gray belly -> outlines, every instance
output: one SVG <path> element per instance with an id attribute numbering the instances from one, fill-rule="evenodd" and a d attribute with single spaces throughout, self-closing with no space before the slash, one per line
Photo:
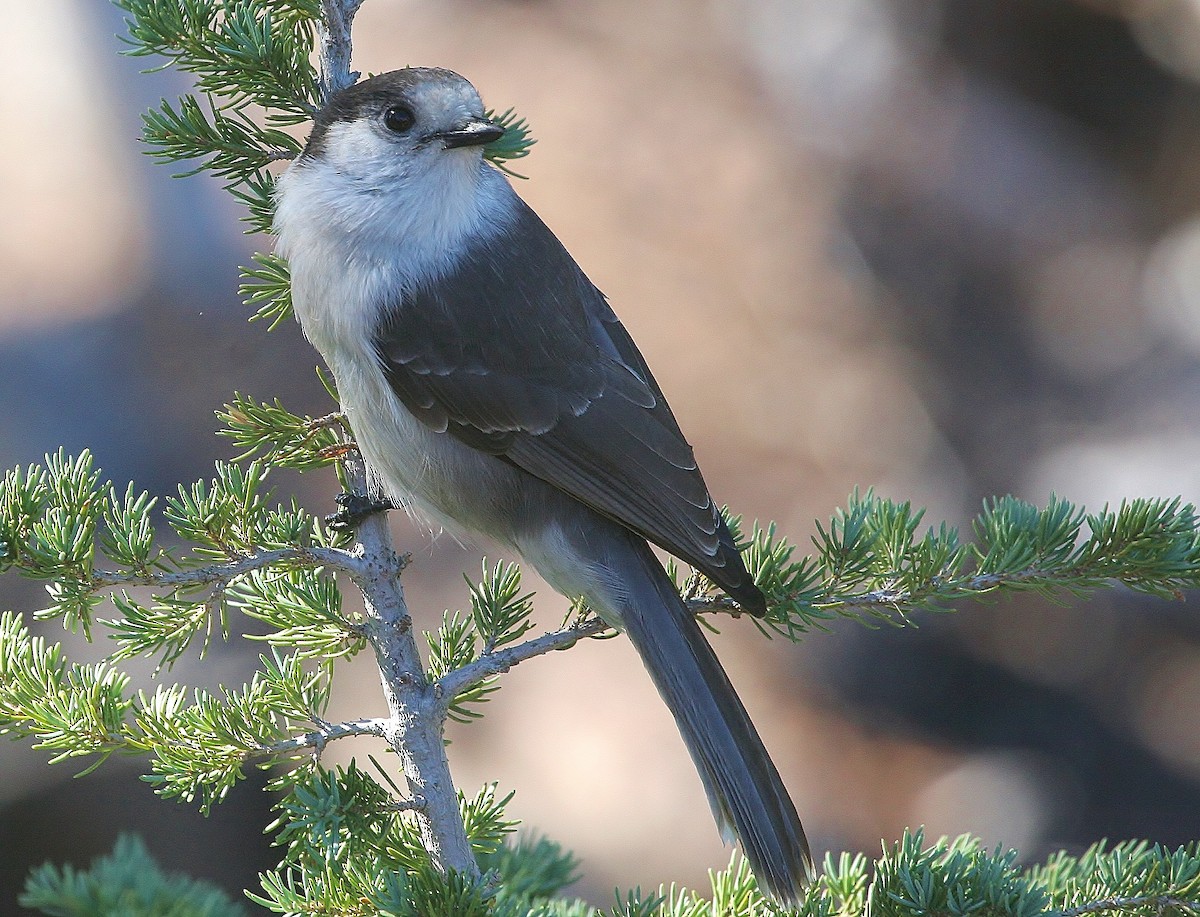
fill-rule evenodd
<path id="1" fill-rule="evenodd" d="M 613 626 L 620 626 L 620 609 L 626 589 L 604 558 L 606 544 L 625 544 L 617 525 L 556 488 L 494 456 L 471 448 L 447 433 L 439 433 L 423 425 L 397 400 L 380 370 L 369 374 L 354 369 L 365 364 L 356 361 L 337 375 L 340 394 L 361 451 L 381 491 L 434 529 L 443 529 L 467 541 L 480 534 L 511 549 L 536 568 L 557 591 L 572 598 L 582 597 Z"/>
<path id="2" fill-rule="evenodd" d="M 426 522 L 460 536 L 482 534 L 515 548 L 525 527 L 530 499 L 554 489 L 494 456 L 473 449 L 446 433 L 438 433 L 417 420 L 396 398 L 381 371 L 373 365 L 356 361 L 333 367 L 342 401 L 361 451 L 380 491 Z"/>

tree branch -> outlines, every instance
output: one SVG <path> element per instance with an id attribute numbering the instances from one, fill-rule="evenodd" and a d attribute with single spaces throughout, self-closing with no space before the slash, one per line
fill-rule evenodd
<path id="1" fill-rule="evenodd" d="M 479 872 L 463 823 L 443 741 L 445 710 L 435 685 L 430 684 L 424 672 L 398 576 L 402 564 L 393 547 L 385 513 L 374 513 L 365 518 L 357 531 L 364 569 L 351 577 L 364 596 L 367 620 L 362 630 L 373 647 L 390 716 L 381 725 L 382 733 L 401 763 L 411 797 L 425 800 L 416 816 L 424 846 L 435 867 L 475 875 Z M 357 454 L 344 458 L 347 477 L 355 491 L 366 487 L 365 465 Z"/>
<path id="2" fill-rule="evenodd" d="M 335 548 L 307 547 L 261 551 L 233 561 L 180 571 L 152 572 L 93 571 L 90 582 L 96 589 L 120 586 L 150 586 L 170 589 L 211 584 L 224 584 L 243 574 L 273 566 L 291 563 L 301 563 L 308 566 L 325 566 L 352 576 L 361 571 L 363 562 L 361 557 L 351 552 Z"/>
<path id="3" fill-rule="evenodd" d="M 901 615 L 929 607 L 930 601 L 947 601 L 963 598 L 976 598 L 1006 586 L 1015 587 L 1027 586 L 1031 588 L 1060 586 L 1064 588 L 1077 588 L 1088 580 L 1097 578 L 1097 574 L 1082 566 L 1054 571 L 1033 567 L 1012 571 L 976 574 L 939 581 L 930 580 L 928 590 L 922 591 L 898 588 L 879 589 L 858 594 L 844 595 L 830 594 L 829 598 L 814 603 L 814 607 L 844 615 L 866 612 L 875 616 L 882 611 L 892 611 Z"/>
<path id="4" fill-rule="evenodd" d="M 322 13 L 319 35 L 320 41 L 319 57 L 321 70 L 320 85 L 323 100 L 327 100 L 331 95 L 355 82 L 359 73 L 350 71 L 352 51 L 351 27 L 355 16 L 364 0 L 321 0 Z"/>
<path id="5" fill-rule="evenodd" d="M 329 742 L 352 736 L 369 735 L 385 737 L 388 721 L 384 718 L 365 718 L 336 724 L 320 723 L 318 729 L 278 742 L 263 746 L 255 751 L 253 755 L 277 755 L 286 754 L 308 748 L 315 748 L 319 754 Z"/>
<path id="6" fill-rule="evenodd" d="M 575 624 L 516 645 L 484 654 L 473 662 L 447 673 L 436 684 L 436 689 L 443 706 L 446 710 L 456 696 L 485 679 L 506 671 L 524 661 L 549 652 L 568 648 L 580 640 L 597 635 L 607 629 L 608 625 L 598 617 L 591 617 Z"/>
<path id="7" fill-rule="evenodd" d="M 1167 895 L 1155 896 L 1146 896 L 1126 897 L 1114 896 L 1057 912 L 1059 917 L 1074 917 L 1109 910 L 1122 910 L 1150 905 L 1155 906 L 1160 912 L 1167 907 L 1174 907 L 1200 913 L 1200 901 L 1192 901 Z"/>

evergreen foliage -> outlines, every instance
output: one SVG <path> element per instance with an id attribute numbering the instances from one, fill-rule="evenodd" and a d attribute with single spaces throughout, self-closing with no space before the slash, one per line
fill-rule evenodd
<path id="1" fill-rule="evenodd" d="M 426 663 L 422 665 L 396 579 L 406 562 L 392 551 L 384 527 L 367 521 L 356 534 L 329 526 L 300 507 L 275 501 L 269 484 L 273 468 L 334 469 L 345 487 L 364 481 L 352 433 L 341 413 L 312 419 L 238 393 L 218 416 L 240 457 L 218 464 L 214 476 L 163 498 L 106 483 L 87 452 L 10 470 L 0 482 L 0 569 L 46 582 L 49 603 L 32 617 L 106 640 L 110 650 L 99 664 L 79 665 L 12 611 L 0 614 L 0 731 L 91 770 L 116 752 L 146 757 L 153 791 L 209 809 L 251 768 L 269 768 L 281 797 L 272 829 L 283 857 L 250 900 L 280 914 L 482 915 L 736 917 L 776 913 L 739 855 L 700 892 L 675 887 L 621 892 L 603 913 L 563 895 L 579 869 L 571 854 L 547 839 L 519 838 L 496 786 L 446 800 L 416 793 L 425 769 L 444 767 L 443 722 L 476 720 L 510 666 L 607 631 L 585 608 L 576 608 L 558 629 L 532 637 L 532 601 L 514 564 L 486 564 L 459 611 L 447 611 L 437 631 L 424 633 Z M 745 540 L 748 566 L 769 599 L 770 613 L 755 624 L 764 635 L 798 640 L 838 619 L 903 626 L 921 611 L 944 612 L 957 602 L 1031 590 L 1056 598 L 1118 584 L 1167 598 L 1200 584 L 1200 519 L 1180 499 L 1135 500 L 1091 514 L 1056 496 L 1042 509 L 1009 497 L 987 501 L 965 541 L 951 526 L 922 527 L 922 511 L 866 492 L 820 527 L 806 557 L 769 525 L 755 525 Z M 301 146 L 287 130 L 311 117 L 333 73 L 319 78 L 310 61 L 316 40 L 333 41 L 317 17 L 339 15 L 345 32 L 358 0 L 113 0 L 127 13 L 129 52 L 191 73 L 197 92 L 145 114 L 151 156 L 212 172 L 247 206 L 250 231 L 270 229 L 272 164 L 298 156 Z M 1023 869 L 1012 851 L 987 851 L 971 838 L 926 844 L 915 831 L 870 860 L 862 856 L 830 857 L 796 913 L 812 917 L 872 914 L 876 917 L 1080 915 L 1114 910 L 1140 914 L 1200 913 L 1200 853 L 1194 844 L 1172 852 L 1132 841 Z M 160 873 L 137 841 L 124 839 L 87 873 L 47 866 L 33 874 L 21 903 L 47 914 L 242 914 L 217 891 Z M 268 650 L 246 684 L 208 692 L 169 682 L 161 669 L 230 635 L 234 613 L 259 621 Z M 379 662 L 387 690 L 398 698 L 389 717 L 332 723 L 325 719 L 336 663 L 370 649 Z M 287 264 L 276 255 L 256 255 L 241 288 L 247 303 L 273 327 L 290 315 Z M 329 742 L 357 735 L 383 737 L 403 763 L 407 791 L 382 766 L 325 769 L 319 754 Z M 526 155 L 532 142 L 525 123 L 510 110 L 498 117 L 510 130 L 484 152 L 500 168 Z M 682 595 L 698 614 L 738 613 L 737 606 L 697 573 L 683 576 Z M 158 660 L 157 688 L 135 691 L 121 664 L 138 656 Z M 363 594 L 365 612 L 348 611 L 340 589 L 348 580 Z M 158 536 L 165 525 L 184 545 L 167 547 Z"/>
<path id="2" fill-rule="evenodd" d="M 902 503 L 877 498 L 869 491 L 865 496 L 855 493 L 827 526 L 818 524 L 814 555 L 793 561 L 794 547 L 775 533 L 774 525 L 754 528 L 745 556 L 748 567 L 768 597 L 770 611 L 759 627 L 795 639 L 837 617 L 904 625 L 915 610 L 945 611 L 951 602 L 967 598 L 982 599 L 992 593 L 1034 591 L 1054 600 L 1116 583 L 1162 598 L 1182 598 L 1182 591 L 1200 585 L 1200 537 L 1196 509 L 1180 499 L 1134 499 L 1092 514 L 1053 494 L 1044 509 L 1010 496 L 988 500 L 971 525 L 978 541 L 962 542 L 956 529 L 943 524 L 920 531 L 923 511 Z"/>
<path id="3" fill-rule="evenodd" d="M 398 874 L 365 870 L 350 847 L 383 849 L 386 818 L 364 819 L 361 812 L 386 810 L 376 783 L 360 774 L 320 776 L 323 792 L 281 804 L 296 816 L 287 833 L 291 856 L 308 866 L 264 875 L 263 893 L 250 898 L 279 913 L 355 915 L 521 917 L 764 917 L 779 912 L 759 891 L 745 861 L 735 853 L 726 869 L 710 871 L 710 887 L 702 893 L 672 885 L 647 894 L 638 889 L 618 894 L 613 907 L 600 911 L 559 894 L 576 878 L 577 862 L 554 842 L 526 837 L 510 845 L 493 844 L 479 853 L 484 878 L 472 880 L 458 873 L 447 879 L 429 872 L 417 839 L 392 833 L 393 854 L 410 863 L 410 873 Z M 1060 852 L 1030 869 L 1017 866 L 1015 851 L 988 850 L 968 835 L 926 844 L 920 831 L 906 835 L 873 861 L 860 854 L 826 858 L 822 872 L 795 913 L 801 917 L 877 914 L 887 917 L 969 917 L 1075 917 L 1109 911 L 1140 917 L 1200 914 L 1200 850 L 1195 843 L 1171 850 L 1144 842 L 1098 843 L 1076 858 Z M 201 883 L 161 875 L 139 842 L 123 837 L 112 855 L 99 860 L 90 873 L 45 866 L 31 876 L 21 903 L 47 914 L 87 917 L 117 913 L 111 902 L 120 900 L 128 915 L 241 915 L 220 892 Z M 489 787 L 474 802 L 484 810 L 495 805 Z M 502 836 L 509 824 L 491 819 L 488 830 Z M 366 806 L 353 804 L 357 792 L 373 797 Z"/>
<path id="4" fill-rule="evenodd" d="M 89 870 L 77 870 L 68 865 L 60 869 L 49 863 L 32 873 L 19 900 L 22 906 L 56 917 L 215 917 L 244 917 L 246 910 L 236 904 L 222 891 L 206 883 L 182 876 L 165 874 L 149 854 L 141 840 L 130 836 L 121 836 L 112 854 L 97 859 Z"/>

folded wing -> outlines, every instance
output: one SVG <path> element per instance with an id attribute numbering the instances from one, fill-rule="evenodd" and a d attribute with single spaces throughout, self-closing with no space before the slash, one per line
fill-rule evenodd
<path id="1" fill-rule="evenodd" d="M 468 251 L 453 271 L 432 286 L 410 290 L 390 312 L 374 343 L 389 383 L 405 406 L 427 426 L 506 460 L 617 521 L 700 570 L 753 612 L 763 609 L 762 595 L 754 586 L 700 474 L 691 449 L 636 346 L 601 295 L 532 210 L 519 202 L 517 216 L 501 234 Z"/>

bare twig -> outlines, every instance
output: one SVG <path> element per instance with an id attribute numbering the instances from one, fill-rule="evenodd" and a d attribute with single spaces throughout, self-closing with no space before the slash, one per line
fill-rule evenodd
<path id="1" fill-rule="evenodd" d="M 1041 567 L 1030 567 L 1022 570 L 979 574 L 935 582 L 929 591 L 914 591 L 902 588 L 884 588 L 858 594 L 839 595 L 831 591 L 825 591 L 827 596 L 814 606 L 844 616 L 852 616 L 862 613 L 876 615 L 882 612 L 892 612 L 902 616 L 911 611 L 927 607 L 930 597 L 943 601 L 966 597 L 978 597 L 1005 586 L 1049 587 L 1068 578 L 1060 573 L 1050 574 Z M 940 596 L 936 591 L 939 587 L 945 590 Z"/>
<path id="2" fill-rule="evenodd" d="M 312 419 L 306 423 L 306 427 L 311 431 L 315 431 L 320 429 L 338 427 L 345 427 L 346 421 L 346 417 L 345 413 L 339 411 L 330 413 L 321 417 Z"/>
<path id="3" fill-rule="evenodd" d="M 357 720 L 330 724 L 321 724 L 318 729 L 278 742 L 263 746 L 255 751 L 254 755 L 281 755 L 309 748 L 316 749 L 319 753 L 329 742 L 352 736 L 371 735 L 381 737 L 385 736 L 388 720 L 381 718 L 366 718 Z"/>
<path id="4" fill-rule="evenodd" d="M 685 604 L 694 615 L 723 613 L 733 616 L 739 616 L 745 613 L 735 600 L 723 594 L 710 594 L 700 595 L 686 587 L 683 596 Z"/>
<path id="5" fill-rule="evenodd" d="M 320 33 L 320 49 L 319 56 L 321 68 L 320 87 L 323 100 L 327 100 L 331 95 L 352 84 L 359 74 L 350 70 L 352 47 L 351 27 L 356 13 L 364 0 L 321 0 L 322 14 Z"/>
<path id="6" fill-rule="evenodd" d="M 416 815 L 425 848 L 435 866 L 477 876 L 478 870 L 461 816 L 443 740 L 445 713 L 435 686 L 427 680 L 412 632 L 411 621 L 398 577 L 403 561 L 394 550 L 384 513 L 376 513 L 364 518 L 357 531 L 363 564 L 362 572 L 351 576 L 365 598 L 367 619 L 363 630 L 374 650 L 390 715 L 381 725 L 382 733 L 401 763 L 411 797 L 425 800 Z M 366 488 L 365 466 L 357 455 L 344 459 L 347 476 L 354 489 Z"/>
<path id="7" fill-rule="evenodd" d="M 1159 896 L 1111 897 L 1057 912 L 1058 917 L 1078 917 L 1082 915 L 1112 910 L 1124 910 L 1151 905 L 1157 908 L 1159 912 L 1168 907 L 1173 907 L 1200 914 L 1200 901 L 1188 900 L 1166 895 Z"/>
<path id="8" fill-rule="evenodd" d="M 150 571 L 138 572 L 94 571 L 91 578 L 92 585 L 97 589 L 119 586 L 151 586 L 160 588 L 173 589 L 210 584 L 227 584 L 238 576 L 255 570 L 292 563 L 307 566 L 323 566 L 352 576 L 361 569 L 362 561 L 356 554 L 336 548 L 308 547 L 259 551 L 233 561 L 179 571 Z"/>
<path id="9" fill-rule="evenodd" d="M 407 800 L 397 800 L 392 802 L 386 807 L 388 811 L 400 812 L 413 811 L 422 811 L 426 804 L 424 799 L 420 797 L 415 797 Z"/>
<path id="10" fill-rule="evenodd" d="M 475 661 L 449 672 L 436 683 L 444 705 L 448 708 L 456 696 L 478 683 L 537 656 L 570 647 L 580 640 L 599 635 L 610 627 L 599 617 L 587 617 L 571 625 L 524 642 L 496 651 L 488 649 Z M 720 613 L 736 616 L 745 613 L 733 599 L 723 595 L 698 595 L 698 588 L 691 588 L 685 598 L 685 604 L 694 615 Z"/>
<path id="11" fill-rule="evenodd" d="M 568 648 L 580 640 L 597 635 L 609 627 L 601 619 L 593 617 L 556 631 L 550 632 L 528 641 L 501 650 L 485 653 L 473 662 L 447 673 L 436 683 L 443 707 L 447 708 L 457 695 L 487 678 L 503 672 L 527 660 L 546 653 Z"/>

